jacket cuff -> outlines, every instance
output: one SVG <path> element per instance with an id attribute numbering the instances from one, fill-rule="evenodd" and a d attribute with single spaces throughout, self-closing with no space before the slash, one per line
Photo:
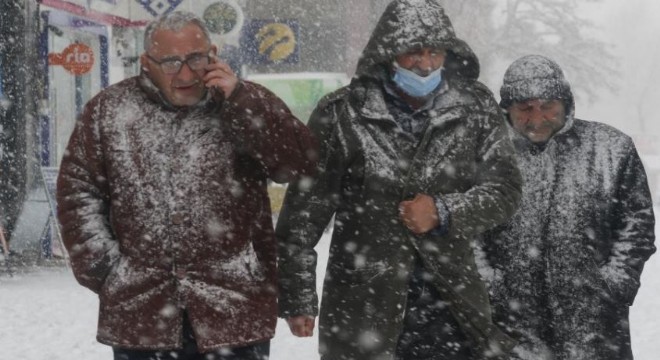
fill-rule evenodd
<path id="1" fill-rule="evenodd" d="M 451 218 L 449 210 L 446 204 L 443 199 L 438 196 L 434 198 L 440 224 L 429 233 L 435 236 L 444 236 L 448 234 L 450 226 L 450 218 Z"/>
<path id="2" fill-rule="evenodd" d="M 233 92 L 230 95 L 226 100 L 228 102 L 235 105 L 236 102 L 238 97 L 240 97 L 241 93 L 244 91 L 245 86 L 243 81 L 239 80 L 236 85 Z"/>
<path id="3" fill-rule="evenodd" d="M 281 318 L 288 318 L 298 316 L 312 316 L 316 317 L 318 313 L 318 299 L 315 293 L 303 298 L 299 298 L 295 300 L 291 299 L 288 301 L 281 295 L 278 302 L 278 316 Z"/>
<path id="4" fill-rule="evenodd" d="M 606 264 L 599 269 L 601 275 L 612 296 L 618 301 L 629 306 L 632 306 L 640 285 L 639 280 L 636 279 L 630 276 L 622 269 Z"/>

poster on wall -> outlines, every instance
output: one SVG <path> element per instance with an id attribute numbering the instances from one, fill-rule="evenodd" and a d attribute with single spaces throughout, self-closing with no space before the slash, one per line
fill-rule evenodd
<path id="1" fill-rule="evenodd" d="M 154 17 L 158 17 L 166 14 L 172 11 L 180 5 L 184 0 L 136 0 L 144 9 Z"/>
<path id="2" fill-rule="evenodd" d="M 220 44 L 229 43 L 234 46 L 238 46 L 238 38 L 244 19 L 243 9 L 239 4 L 244 4 L 245 0 L 39 0 L 44 7 L 58 9 L 102 24 L 126 27 L 142 27 L 157 18 L 177 10 L 193 12 L 206 21 L 210 28 L 212 37 L 222 37 Z"/>
<path id="3" fill-rule="evenodd" d="M 40 0 L 41 5 L 61 10 L 77 16 L 104 24 L 122 26 L 126 27 L 139 26 L 143 26 L 153 19 L 168 13 L 180 7 L 181 3 L 188 3 L 188 7 L 197 6 L 189 3 L 195 3 L 203 0 Z"/>
<path id="4" fill-rule="evenodd" d="M 220 0 L 211 3 L 205 7 L 200 15 L 208 27 L 211 33 L 221 36 L 227 36 L 238 32 L 242 26 L 244 20 L 242 10 L 237 4 L 232 1 L 226 0 Z"/>
<path id="5" fill-rule="evenodd" d="M 297 20 L 274 20 L 254 19 L 245 24 L 241 38 L 241 46 L 243 50 L 243 60 L 247 63 L 253 65 L 284 64 L 294 64 L 299 62 L 299 25 Z"/>

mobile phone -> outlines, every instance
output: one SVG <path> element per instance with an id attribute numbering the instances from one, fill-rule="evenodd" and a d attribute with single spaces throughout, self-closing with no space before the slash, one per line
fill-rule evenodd
<path id="1" fill-rule="evenodd" d="M 222 103 L 225 99 L 224 91 L 220 88 L 216 86 L 209 87 L 209 91 L 214 102 L 219 103 L 217 104 Z M 209 64 L 213 64 L 218 62 L 218 57 L 214 54 L 209 54 Z"/>
<path id="2" fill-rule="evenodd" d="M 224 92 L 219 88 L 214 86 L 209 88 L 210 93 L 213 101 L 219 104 L 223 102 L 224 102 L 225 98 Z"/>

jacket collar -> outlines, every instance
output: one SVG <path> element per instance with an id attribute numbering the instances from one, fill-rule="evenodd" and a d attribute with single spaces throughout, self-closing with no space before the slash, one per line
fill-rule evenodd
<path id="1" fill-rule="evenodd" d="M 354 100 L 352 104 L 359 115 L 358 118 L 363 119 L 391 122 L 396 122 L 388 108 L 387 97 L 393 97 L 395 101 L 400 102 L 400 106 L 406 106 L 404 101 L 396 92 L 393 87 L 395 85 L 386 82 L 368 81 L 361 81 L 353 90 L 350 98 Z M 432 93 L 429 97 L 426 104 L 421 107 L 418 111 L 433 110 L 439 102 L 438 98 L 448 91 L 449 87 L 447 79 L 444 79 L 439 88 Z"/>

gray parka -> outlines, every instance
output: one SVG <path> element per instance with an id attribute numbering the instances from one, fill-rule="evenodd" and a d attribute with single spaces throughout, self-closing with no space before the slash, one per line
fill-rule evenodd
<path id="1" fill-rule="evenodd" d="M 543 146 L 536 146 L 511 128 L 510 133 L 517 151 L 517 157 L 524 181 L 521 207 L 511 221 L 492 232 L 485 238 L 486 262 L 479 262 L 491 285 L 495 320 L 504 327 L 520 334 L 520 344 L 515 351 L 521 359 L 538 360 L 632 360 L 628 319 L 628 309 L 635 297 L 644 263 L 654 251 L 654 214 L 645 172 L 632 140 L 621 132 L 604 124 L 573 119 L 572 96 L 567 102 L 569 108 L 566 125 Z"/>
<path id="2" fill-rule="evenodd" d="M 436 286 L 464 331 L 473 342 L 475 352 L 480 359 L 511 348 L 512 341 L 492 325 L 486 289 L 476 270 L 471 244 L 475 236 L 505 221 L 515 212 L 520 196 L 520 178 L 499 110 L 490 92 L 475 80 L 479 73 L 476 58 L 466 44 L 457 39 L 442 8 L 433 1 L 409 1 L 391 2 L 375 30 L 358 65 L 357 76 L 350 85 L 324 98 L 311 116 L 309 125 L 322 144 L 317 177 L 291 184 L 287 193 L 276 231 L 280 247 L 279 253 L 280 289 L 279 306 L 280 316 L 316 315 L 318 299 L 315 289 L 316 245 L 334 214 L 334 228 L 324 286 L 320 318 L 320 350 L 323 359 L 393 359 L 403 320 L 408 285 L 416 254 L 421 257 L 424 267 L 435 274 Z M 388 109 L 383 86 L 391 78 L 390 67 L 394 55 L 417 46 L 440 47 L 448 50 L 443 82 L 434 94 L 432 106 L 418 115 L 429 123 L 420 142 L 402 130 Z M 420 192 L 443 199 L 450 213 L 448 233 L 443 235 L 433 232 L 420 236 L 413 235 L 399 220 L 398 203 Z"/>

